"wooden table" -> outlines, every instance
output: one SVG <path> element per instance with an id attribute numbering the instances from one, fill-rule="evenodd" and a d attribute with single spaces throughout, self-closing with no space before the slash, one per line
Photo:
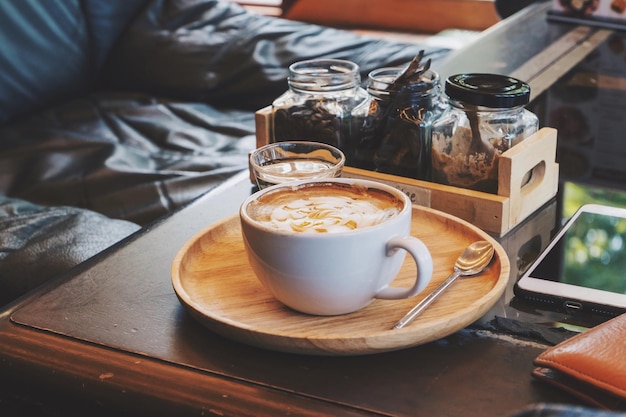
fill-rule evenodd
<path id="1" fill-rule="evenodd" d="M 173 292 L 169 272 L 171 261 L 182 244 L 202 227 L 236 211 L 239 204 L 251 190 L 246 172 L 179 212 L 90 261 L 68 277 L 54 282 L 5 311 L 0 326 L 0 369 L 5 382 L 14 379 L 28 381 L 34 391 L 54 390 L 66 401 L 81 397 L 94 407 L 102 406 L 140 415 L 268 415 L 413 415 L 418 410 L 428 415 L 502 416 L 535 400 L 563 399 L 556 392 L 534 385 L 530 376 L 533 358 L 545 348 L 543 344 L 478 330 L 469 329 L 427 345 L 390 353 L 350 357 L 322 357 L 286 354 L 258 349 L 226 340 L 200 326 L 186 313 Z M 464 402 L 450 401 L 450 395 L 460 398 L 471 398 L 471 408 Z"/>
<path id="2" fill-rule="evenodd" d="M 536 256 L 548 241 L 560 214 L 559 200 L 550 202 L 500 241 L 509 254 L 512 267 L 511 281 L 503 297 L 483 318 L 470 327 L 434 342 L 404 350 L 364 356 L 326 357 L 280 353 L 230 341 L 205 329 L 189 316 L 177 299 L 170 280 L 170 265 L 178 249 L 199 230 L 235 212 L 252 189 L 245 171 L 181 210 L 134 235 L 4 309 L 0 314 L 0 408 L 2 415 L 89 416 L 202 416 L 340 416 L 505 416 L 529 404 L 542 401 L 574 402 L 573 398 L 531 380 L 532 359 L 548 346 L 551 341 L 533 335 L 532 326 L 549 330 L 547 323 L 566 322 L 572 318 L 560 313 L 544 311 L 516 302 L 511 291 L 520 266 Z M 543 28 L 545 38 L 555 35 L 545 22 L 545 8 L 537 7 L 518 16 L 508 26 L 497 28 L 481 40 L 480 53 L 505 54 L 498 42 L 533 26 L 533 40 L 541 37 L 536 27 Z M 534 80 L 544 72 L 540 61 L 531 70 L 522 68 L 525 62 L 522 52 L 535 57 L 540 46 L 533 52 L 511 49 L 506 71 L 524 70 Z M 439 69 L 444 74 L 465 68 L 475 71 L 477 55 L 464 50 Z M 525 336 L 505 324 L 527 326 Z M 481 60 L 488 70 L 503 60 Z M 559 333 L 547 331 L 548 338 Z"/>

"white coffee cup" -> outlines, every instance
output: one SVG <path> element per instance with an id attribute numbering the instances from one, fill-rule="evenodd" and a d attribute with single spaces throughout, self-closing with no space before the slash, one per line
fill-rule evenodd
<path id="1" fill-rule="evenodd" d="M 356 311 L 366 306 L 375 299 L 401 299 L 413 296 L 422 291 L 430 281 L 433 269 L 432 258 L 428 249 L 420 239 L 410 236 L 412 208 L 410 199 L 402 192 L 390 186 L 370 180 L 334 178 L 298 181 L 269 187 L 250 196 L 241 206 L 240 215 L 243 238 L 250 265 L 260 281 L 279 301 L 297 311 L 318 315 L 338 315 Z M 417 266 L 415 281 L 411 287 L 404 288 L 390 286 L 403 264 L 406 252 L 412 256 Z M 344 213 L 332 212 L 336 206 L 352 208 Z"/>

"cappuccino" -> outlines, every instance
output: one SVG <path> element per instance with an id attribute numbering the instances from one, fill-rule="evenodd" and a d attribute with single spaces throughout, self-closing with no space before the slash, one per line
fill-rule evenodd
<path id="1" fill-rule="evenodd" d="M 292 187 L 282 187 L 264 194 L 247 206 L 247 212 L 250 217 L 264 226 L 278 231 L 302 233 L 333 233 L 365 228 L 379 224 L 397 215 L 404 207 L 404 201 L 393 195 L 381 189 L 364 187 L 357 184 L 348 184 L 332 182 L 314 182 Z"/>
<path id="2" fill-rule="evenodd" d="M 411 297 L 424 289 L 431 279 L 433 267 L 429 250 L 418 238 L 411 236 L 412 210 L 410 199 L 401 191 L 383 183 L 361 179 L 339 178 L 305 180 L 266 188 L 249 196 L 240 207 L 241 231 L 250 266 L 261 283 L 282 303 L 298 311 L 309 314 L 332 315 L 351 313 L 365 307 L 375 299 L 399 299 Z M 396 287 L 390 285 L 402 267 L 407 253 L 411 255 L 416 265 L 415 278 L 408 287 Z"/>

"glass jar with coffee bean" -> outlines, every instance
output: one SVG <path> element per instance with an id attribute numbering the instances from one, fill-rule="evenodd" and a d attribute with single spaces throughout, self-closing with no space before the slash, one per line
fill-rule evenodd
<path id="1" fill-rule="evenodd" d="M 359 122 L 354 123 L 353 118 L 362 121 L 367 112 L 369 95 L 361 86 L 360 70 L 358 65 L 350 61 L 335 59 L 316 59 L 297 62 L 289 66 L 288 90 L 272 102 L 273 128 L 272 141 L 276 142 L 297 140 L 323 142 L 337 147 L 346 154 L 346 161 L 350 159 L 350 147 L 353 135 L 359 135 Z M 357 132 L 352 128 L 356 126 Z"/>
<path id="2" fill-rule="evenodd" d="M 438 74 L 429 69 L 430 61 L 421 64 L 422 53 L 405 68 L 380 68 L 369 73 L 368 91 L 372 98 L 360 140 L 354 151 L 353 162 L 356 167 L 412 178 L 426 180 L 430 178 L 431 125 L 447 107 L 442 97 Z"/>

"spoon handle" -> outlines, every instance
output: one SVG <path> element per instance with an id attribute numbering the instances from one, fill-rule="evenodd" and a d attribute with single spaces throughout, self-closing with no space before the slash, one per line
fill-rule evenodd
<path id="1" fill-rule="evenodd" d="M 441 284 L 432 292 L 426 297 L 422 300 L 416 305 L 403 317 L 393 326 L 393 329 L 398 329 L 402 328 L 409 323 L 416 317 L 420 314 L 442 293 L 461 275 L 459 271 L 455 271 Z"/>

